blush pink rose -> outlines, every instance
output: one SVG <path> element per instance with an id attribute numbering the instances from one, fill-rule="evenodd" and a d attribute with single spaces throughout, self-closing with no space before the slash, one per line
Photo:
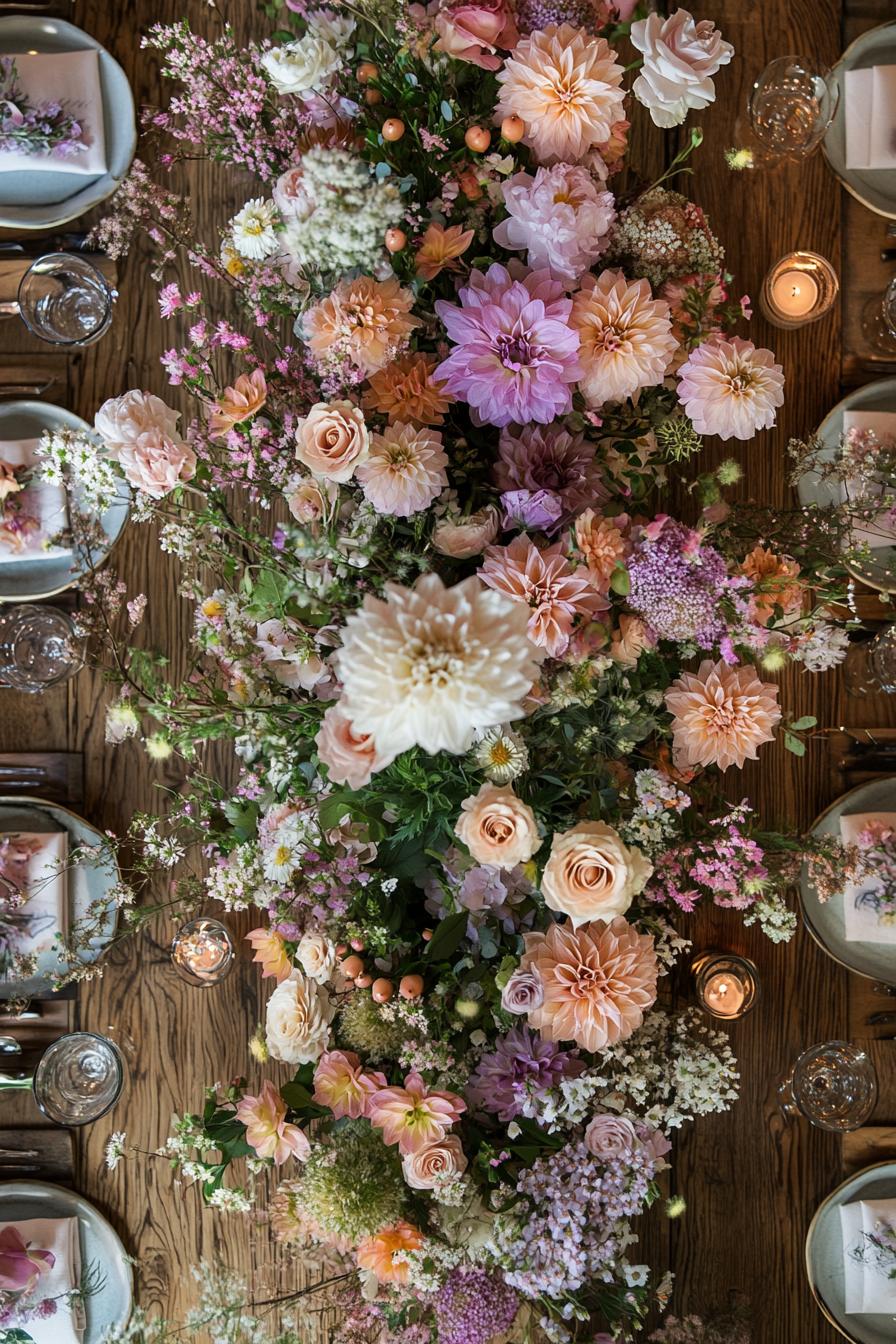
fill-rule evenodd
<path id="1" fill-rule="evenodd" d="M 350 401 L 341 400 L 328 403 L 317 403 L 299 423 L 296 431 L 297 457 L 315 475 L 330 481 L 344 483 L 350 480 L 355 470 L 369 456 L 369 436 L 362 411 Z"/>
<path id="2" fill-rule="evenodd" d="M 512 51 L 520 38 L 510 9 L 504 0 L 484 0 L 480 3 L 466 3 L 461 2 L 444 4 L 434 20 L 439 37 L 434 50 L 492 71 L 498 70 L 503 62 L 497 50 Z"/>
<path id="3" fill-rule="evenodd" d="M 584 1136 L 585 1145 L 590 1153 L 597 1158 L 605 1160 L 619 1155 L 627 1150 L 637 1151 L 640 1146 L 638 1135 L 633 1122 L 625 1117 L 609 1113 L 594 1115 L 586 1128 Z"/>
<path id="4" fill-rule="evenodd" d="M 433 546 L 439 553 L 455 559 L 467 559 L 482 553 L 485 548 L 493 542 L 498 534 L 500 519 L 497 509 L 489 505 L 468 516 L 441 519 L 434 527 L 432 537 Z"/>
<path id="5" fill-rule="evenodd" d="M 189 445 L 179 438 L 171 438 L 158 429 L 148 429 L 134 440 L 121 446 L 117 452 L 118 461 L 129 484 L 151 498 L 160 499 L 168 494 L 178 485 L 193 478 L 196 467 L 196 457 Z"/>
<path id="6" fill-rule="evenodd" d="M 100 407 L 95 416 L 95 427 L 109 449 L 114 453 L 125 444 L 133 441 L 142 433 L 154 428 L 173 440 L 179 435 L 177 427 L 180 415 L 154 394 L 132 390 L 118 397 L 109 399 Z"/>
<path id="7" fill-rule="evenodd" d="M 436 1140 L 417 1152 L 408 1152 L 403 1156 L 402 1163 L 405 1182 L 413 1189 L 428 1190 L 460 1176 L 466 1170 L 468 1163 L 458 1136 L 450 1134 L 440 1140 Z"/>
<path id="8" fill-rule="evenodd" d="M 315 740 L 320 759 L 327 767 L 329 780 L 334 783 L 345 785 L 354 790 L 364 787 L 373 774 L 390 763 L 391 758 L 379 751 L 373 736 L 356 732 L 349 715 L 338 704 L 327 709 Z"/>
<path id="9" fill-rule="evenodd" d="M 463 801 L 461 814 L 455 826 L 455 832 L 465 845 L 476 862 L 504 869 L 510 869 L 529 860 L 542 843 L 533 810 L 518 797 L 510 786 L 501 786 L 485 783 L 477 794 Z"/>

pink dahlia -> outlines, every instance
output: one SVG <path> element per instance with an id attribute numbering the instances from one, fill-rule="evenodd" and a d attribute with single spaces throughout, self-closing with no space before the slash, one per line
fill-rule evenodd
<path id="1" fill-rule="evenodd" d="M 606 497 L 601 468 L 595 462 L 595 447 L 581 435 L 569 433 L 561 424 L 545 427 L 526 426 L 517 431 L 503 429 L 499 442 L 499 461 L 495 464 L 494 477 L 501 492 L 545 493 L 558 501 L 557 521 L 545 530 L 552 531 L 561 525 L 565 515 L 576 512 Z"/>
<path id="2" fill-rule="evenodd" d="M 549 26 L 520 41 L 497 76 L 501 88 L 495 114 L 496 123 L 509 115 L 518 115 L 527 126 L 523 139 L 539 162 L 578 162 L 610 139 L 614 125 L 622 115 L 625 93 L 621 86 L 623 67 L 615 62 L 615 54 L 605 40 L 566 23 Z"/>
<path id="3" fill-rule="evenodd" d="M 484 583 L 515 601 L 527 604 L 532 610 L 527 627 L 530 640 L 553 657 L 560 657 L 569 645 L 573 624 L 578 616 L 591 618 L 608 609 L 610 603 L 593 587 L 586 567 L 570 565 L 561 542 L 541 550 L 525 535 L 519 535 L 506 547 L 493 546 L 488 548 L 480 577 Z"/>
<path id="4" fill-rule="evenodd" d="M 775 422 L 775 411 L 783 402 L 784 374 L 771 351 L 756 348 L 752 342 L 734 336 L 729 340 L 711 339 L 694 350 L 679 371 L 679 398 L 698 433 L 749 440 L 757 430 L 772 427 Z"/>
<path id="5" fill-rule="evenodd" d="M 579 333 L 581 345 L 580 357 L 584 370 L 580 385 L 586 400 L 593 406 L 622 400 L 633 395 L 641 388 L 660 384 L 677 346 L 667 303 L 653 299 L 649 283 L 645 280 L 628 281 L 621 271 L 605 270 L 598 277 L 588 276 L 574 298 L 571 322 Z"/>
<path id="6" fill-rule="evenodd" d="M 561 284 L 546 271 L 535 271 L 515 280 L 504 266 L 493 264 L 485 274 L 473 270 L 467 285 L 459 290 L 460 306 L 441 300 L 434 305 L 456 349 L 435 369 L 435 377 L 447 391 L 470 404 L 475 423 L 503 426 L 510 423 L 549 422 L 571 409 L 573 385 L 581 374 L 577 356 L 579 339 L 569 324 L 571 302 L 565 295 Z"/>
<path id="7" fill-rule="evenodd" d="M 778 689 L 775 684 L 760 681 L 754 668 L 749 666 L 728 667 L 724 662 L 704 660 L 696 673 L 684 672 L 666 691 L 666 704 L 673 717 L 673 748 L 678 761 L 690 767 L 717 765 L 723 770 L 732 765 L 741 767 L 746 759 L 756 759 L 758 746 L 773 740 L 775 727 L 781 719 L 781 711 L 777 703 Z"/>
<path id="8" fill-rule="evenodd" d="M 379 513 L 406 518 L 427 508 L 448 485 L 445 469 L 449 460 L 442 449 L 442 435 L 438 430 L 397 421 L 371 436 L 369 456 L 355 474 L 366 498 Z"/>
<path id="9" fill-rule="evenodd" d="M 599 191 L 590 173 L 581 166 L 559 164 L 553 167 L 538 169 L 534 178 L 524 172 L 518 173 L 502 186 L 508 217 L 493 230 L 494 241 L 507 250 L 526 250 L 529 267 L 548 269 L 559 279 L 573 286 L 606 249 L 609 231 L 615 219 L 614 196 L 608 191 Z"/>

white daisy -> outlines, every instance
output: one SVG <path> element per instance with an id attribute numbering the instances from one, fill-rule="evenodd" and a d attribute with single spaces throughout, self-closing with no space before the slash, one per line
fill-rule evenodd
<path id="1" fill-rule="evenodd" d="M 528 751 L 521 737 L 510 729 L 499 727 L 488 730 L 475 747 L 473 754 L 474 761 L 490 781 L 503 786 L 510 782 L 528 769 L 529 763 Z"/>
<path id="2" fill-rule="evenodd" d="M 278 251 L 279 245 L 276 227 L 279 216 L 273 201 L 260 198 L 250 200 L 232 220 L 230 226 L 230 234 L 234 248 L 242 256 L 252 260 L 262 260 Z"/>

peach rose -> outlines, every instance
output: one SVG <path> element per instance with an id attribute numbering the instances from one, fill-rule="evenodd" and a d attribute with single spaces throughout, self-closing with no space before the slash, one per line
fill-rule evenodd
<path id="1" fill-rule="evenodd" d="M 241 374 L 232 386 L 227 386 L 217 400 L 209 417 L 209 433 L 212 438 L 222 438 L 238 424 L 255 416 L 265 404 L 267 393 L 265 376 L 261 369 L 256 369 L 249 375 Z"/>
<path id="2" fill-rule="evenodd" d="M 428 1190 L 459 1176 L 465 1171 L 468 1163 L 458 1136 L 450 1134 L 427 1145 L 417 1152 L 406 1153 L 402 1160 L 404 1179 L 412 1189 Z"/>
<path id="3" fill-rule="evenodd" d="M 465 800 L 462 805 L 462 813 L 455 826 L 455 832 L 477 862 L 508 870 L 529 860 L 542 843 L 533 810 L 518 798 L 511 786 L 500 787 L 486 782 L 477 794 Z"/>
<path id="4" fill-rule="evenodd" d="M 369 448 L 369 437 L 362 410 L 349 401 L 341 400 L 328 403 L 317 403 L 299 423 L 296 432 L 297 458 L 316 475 L 330 481 L 342 483 L 349 481 L 358 465 L 367 459 Z"/>
<path id="5" fill-rule="evenodd" d="M 180 438 L 170 438 L 158 429 L 149 429 L 118 450 L 118 461 L 129 484 L 151 498 L 159 499 L 170 493 L 176 486 L 192 478 L 196 468 L 196 458 L 192 449 Z"/>
<path id="6" fill-rule="evenodd" d="M 364 787 L 374 773 L 384 768 L 391 760 L 386 754 L 379 751 L 372 735 L 355 732 L 350 715 L 338 704 L 327 709 L 315 741 L 320 759 L 327 767 L 329 780 L 334 783 L 345 785 L 354 790 Z"/>
<path id="7" fill-rule="evenodd" d="M 541 890 L 546 903 L 553 911 L 570 916 L 574 929 L 597 918 L 608 921 L 625 913 L 634 898 L 644 887 L 654 868 L 640 851 L 627 847 L 615 829 L 604 822 L 582 822 L 569 830 L 554 836 L 550 855 L 542 877 Z"/>
<path id="8" fill-rule="evenodd" d="M 510 8 L 504 0 L 483 0 L 479 3 L 465 3 L 462 1 L 443 5 L 436 17 L 435 24 L 439 37 L 434 49 L 460 60 L 469 62 L 491 71 L 499 70 L 502 62 L 496 50 L 513 50 L 519 38 Z"/>
<path id="9" fill-rule="evenodd" d="M 170 439 L 178 438 L 177 426 L 180 415 L 154 394 L 131 390 L 116 398 L 107 399 L 95 414 L 95 427 L 109 449 L 117 456 L 119 448 L 136 440 L 138 436 L 149 430 L 157 430 Z"/>
<path id="10" fill-rule="evenodd" d="M 436 523 L 432 536 L 433 547 L 440 553 L 454 559 L 467 559 L 479 554 L 494 541 L 499 529 L 499 515 L 495 506 L 489 505 L 465 517 L 444 518 Z"/>
<path id="11" fill-rule="evenodd" d="M 338 497 L 339 489 L 335 483 L 312 477 L 293 476 L 284 487 L 284 495 L 291 514 L 299 523 L 314 528 L 332 509 Z"/>

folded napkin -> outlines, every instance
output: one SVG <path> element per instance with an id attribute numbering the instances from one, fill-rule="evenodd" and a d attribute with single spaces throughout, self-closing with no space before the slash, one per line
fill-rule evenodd
<path id="1" fill-rule="evenodd" d="M 57 931 L 65 933 L 67 926 L 67 875 L 65 868 L 68 852 L 68 832 L 38 833 L 0 833 L 0 874 L 20 889 L 27 899 L 17 912 L 22 919 L 13 950 L 23 955 L 40 955 L 50 952 L 54 946 L 54 936 Z M 0 898 L 8 894 L 4 885 L 0 882 Z"/>
<path id="2" fill-rule="evenodd" d="M 868 430 L 880 439 L 886 436 L 896 436 L 896 412 L 848 410 L 843 413 L 843 432 L 845 436 L 851 430 Z M 880 525 L 876 521 L 865 527 L 857 526 L 853 529 L 856 544 L 866 544 L 872 549 L 880 549 L 896 544 L 896 533 L 891 522 L 887 520 L 887 510 L 880 515 Z"/>
<path id="3" fill-rule="evenodd" d="M 878 170 L 896 168 L 896 64 L 857 70 L 848 70 L 845 75 L 846 167 L 852 169 Z"/>
<path id="4" fill-rule="evenodd" d="M 46 1298 L 55 1298 L 57 1311 L 46 1320 L 28 1320 L 26 1330 L 36 1344 L 81 1344 L 86 1322 L 83 1304 L 76 1304 L 73 1310 L 62 1296 L 79 1286 L 81 1279 L 80 1233 L 77 1217 L 55 1219 L 34 1219 L 0 1223 L 0 1233 L 9 1228 L 15 1228 L 30 1250 L 48 1251 L 54 1256 L 54 1264 L 41 1273 L 33 1298 L 35 1304 Z"/>
<path id="5" fill-rule="evenodd" d="M 872 874 L 857 883 L 848 883 L 843 894 L 844 934 L 846 941 L 886 943 L 896 943 L 896 924 L 882 921 L 867 899 L 880 885 Z M 871 812 L 840 817 L 841 837 L 845 843 L 855 843 L 862 830 L 873 821 L 896 828 L 896 813 Z"/>
<path id="6" fill-rule="evenodd" d="M 0 507 L 0 565 L 11 561 L 60 558 L 71 555 L 70 546 L 47 545 L 47 540 L 68 525 L 68 515 L 66 493 L 63 487 L 33 480 L 25 490 L 8 495 Z M 0 479 L 10 473 L 2 468 L 11 469 L 34 466 L 38 439 L 16 441 L 0 441 Z"/>
<path id="7" fill-rule="evenodd" d="M 101 176 L 107 170 L 103 106 L 98 52 L 94 49 L 66 52 L 38 54 L 14 54 L 18 83 L 33 104 L 51 101 L 63 102 L 65 110 L 81 123 L 83 149 L 74 155 L 63 157 L 51 153 L 27 154 L 14 151 L 0 151 L 0 171 L 59 171 L 93 177 Z"/>
<path id="8" fill-rule="evenodd" d="M 881 1223 L 891 1227 L 896 1226 L 896 1200 L 859 1201 L 840 1207 L 841 1230 L 843 1247 L 845 1295 L 844 1307 L 846 1314 L 893 1314 L 896 1310 L 896 1280 L 888 1277 L 889 1265 L 881 1261 L 869 1237 L 880 1234 Z"/>

